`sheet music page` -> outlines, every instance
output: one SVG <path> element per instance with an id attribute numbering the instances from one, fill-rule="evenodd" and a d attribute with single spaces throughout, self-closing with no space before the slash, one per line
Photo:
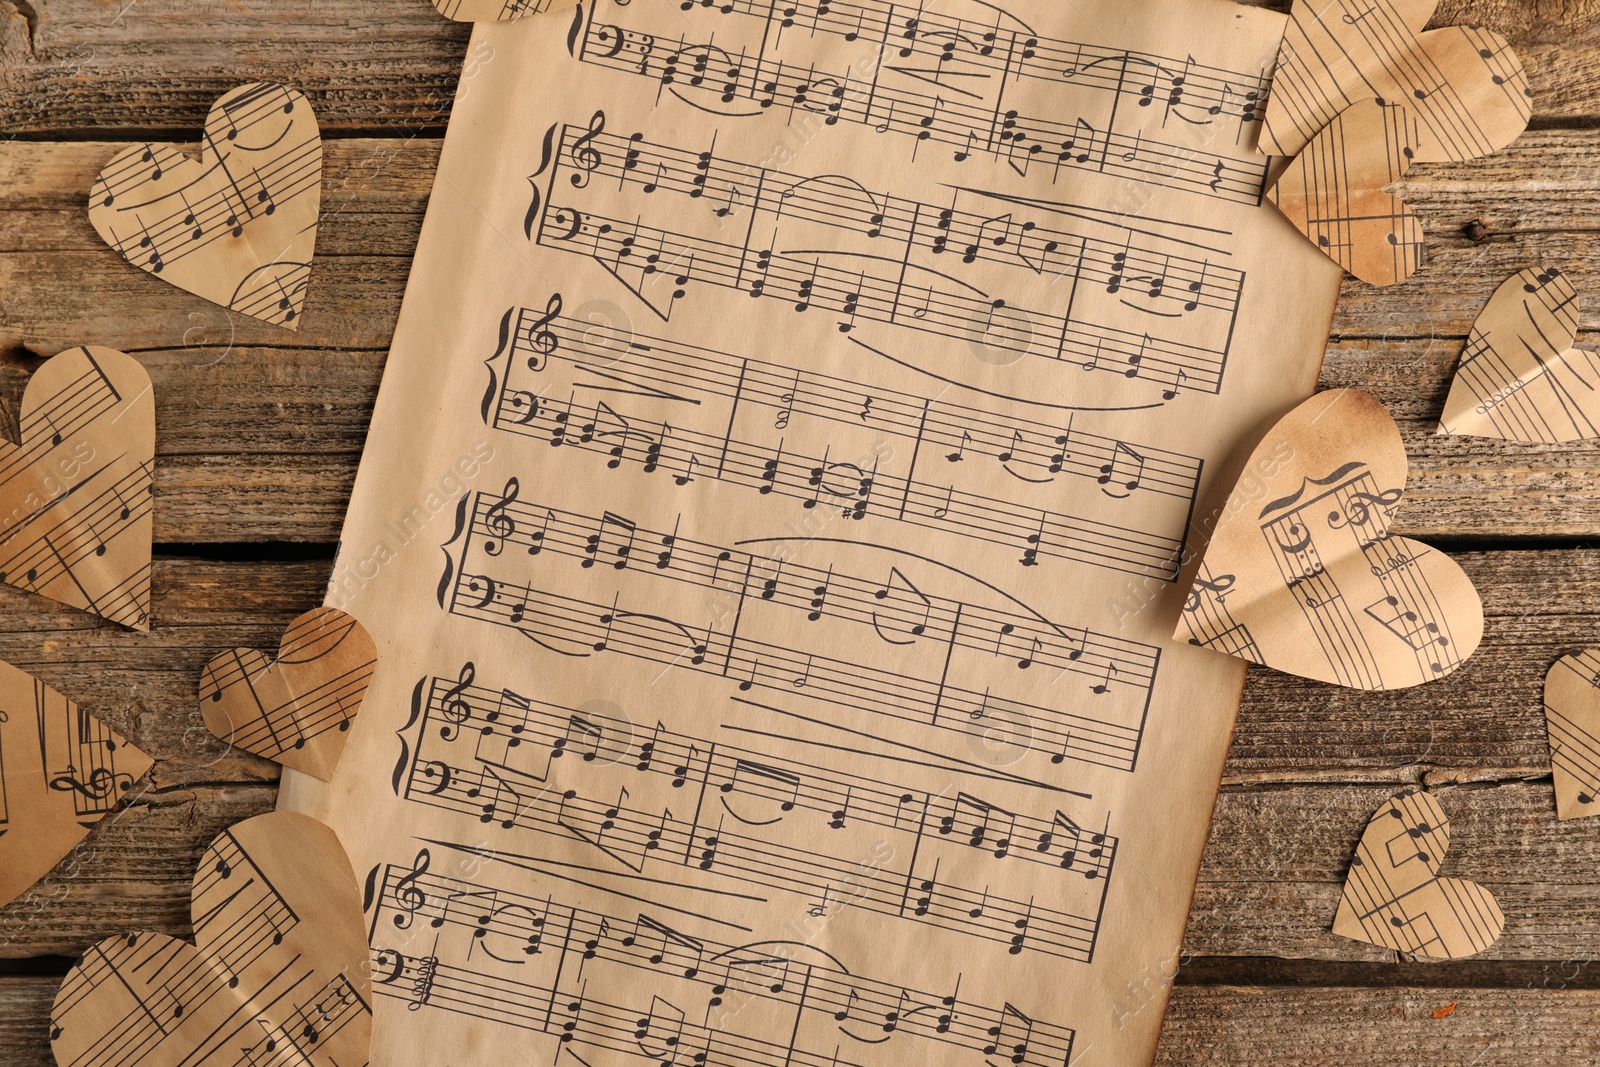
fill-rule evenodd
<path id="1" fill-rule="evenodd" d="M 335 826 L 365 884 L 374 963 L 375 1064 L 561 1063 L 634 1065 L 1137 1064 L 1152 1058 L 1243 681 L 1243 663 L 1170 640 L 1212 514 L 1241 473 L 1228 463 L 1314 387 L 1341 272 L 1262 199 L 1268 161 L 1255 148 L 1284 16 L 1214 0 L 906 4 L 884 0 L 600 0 L 475 31 L 329 594 L 374 633 L 380 665 L 333 783 L 287 773 L 282 804 Z"/>

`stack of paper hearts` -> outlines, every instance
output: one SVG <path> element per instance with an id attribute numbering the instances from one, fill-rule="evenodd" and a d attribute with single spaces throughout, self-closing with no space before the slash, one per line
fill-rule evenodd
<path id="1" fill-rule="evenodd" d="M 1260 143 L 1263 153 L 1296 157 L 1267 195 L 1282 212 L 1326 254 L 1355 276 L 1377 286 L 1406 279 L 1423 264 L 1422 227 L 1407 205 L 1387 190 L 1417 162 L 1469 160 L 1500 150 L 1522 133 L 1531 114 L 1531 99 L 1521 61 L 1499 33 L 1456 26 L 1423 32 L 1438 0 L 1296 0 L 1281 49 Z"/>
<path id="2" fill-rule="evenodd" d="M 232 1067 L 250 1064 L 294 1064 L 300 1067 L 359 1067 L 367 1062 L 371 1025 L 369 966 L 359 889 L 349 862 L 334 833 L 315 819 L 275 812 L 236 825 L 214 840 L 202 857 L 193 883 L 191 907 L 196 946 L 160 934 L 131 933 L 108 938 L 90 948 L 66 977 L 53 1005 L 52 1047 L 58 1064 L 80 1067 Z"/>

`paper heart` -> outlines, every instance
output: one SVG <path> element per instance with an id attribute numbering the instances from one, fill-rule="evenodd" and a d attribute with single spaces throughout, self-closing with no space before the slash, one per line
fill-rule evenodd
<path id="1" fill-rule="evenodd" d="M 453 20 L 469 22 L 488 21 L 505 21 L 553 10 L 574 7 L 579 0 L 431 0 L 440 13 Z"/>
<path id="2" fill-rule="evenodd" d="M 153 760 L 62 695 L 15 667 L 0 661 L 0 905 L 9 902 L 52 869 L 102 817 L 115 809 L 133 783 L 149 769 Z"/>
<path id="3" fill-rule="evenodd" d="M 291 622 L 280 644 L 279 658 L 274 662 L 257 649 L 238 649 L 215 656 L 206 666 L 200 682 L 201 709 L 209 731 L 221 739 L 256 754 L 324 780 L 331 780 L 347 740 L 350 721 L 360 708 L 376 663 L 376 647 L 369 633 L 356 619 L 335 608 L 316 608 Z"/>
<path id="4" fill-rule="evenodd" d="M 149 630 L 151 545 L 151 481 L 154 462 L 154 402 L 149 377 L 136 359 L 106 347 L 75 348 L 51 358 L 35 372 L 24 393 L 19 423 L 21 444 L 0 443 L 0 581 L 140 630 Z"/>
<path id="5" fill-rule="evenodd" d="M 300 1067 L 355 1067 L 366 1063 L 370 1039 L 371 1003 L 366 942 L 359 889 L 349 862 L 332 830 L 313 819 L 280 811 L 237 824 L 214 840 L 202 857 L 192 886 L 191 911 L 197 945 L 152 933 L 117 935 L 92 946 L 69 972 L 53 1004 L 51 1041 L 57 1063 L 64 1067 L 230 1067 L 248 1064 L 294 1064 Z"/>
<path id="6" fill-rule="evenodd" d="M 1280 51 L 1259 146 L 1264 153 L 1295 156 L 1339 113 L 1354 103 L 1372 98 L 1412 109 L 1421 129 L 1415 148 L 1418 161 L 1465 161 L 1502 149 L 1524 131 L 1531 114 L 1531 95 L 1521 61 L 1502 35 L 1486 30 L 1454 26 L 1423 32 L 1438 0 L 1296 0 Z"/>
<path id="7" fill-rule="evenodd" d="M 1572 347 L 1578 332 L 1578 299 L 1575 289 L 1559 270 L 1529 268 L 1502 284 L 1477 318 L 1453 380 L 1439 432 L 1501 439 L 1526 443 L 1558 443 L 1600 437 L 1600 355 Z"/>
<path id="8" fill-rule="evenodd" d="M 207 116 L 199 159 L 186 155 L 170 145 L 147 144 L 122 151 L 105 166 L 92 186 L 88 217 L 100 236 L 134 265 L 178 287 L 239 312 L 294 330 L 303 304 L 315 243 L 320 204 L 322 146 L 316 118 L 302 94 L 281 84 L 264 82 L 238 87 L 217 100 Z"/>
<path id="9" fill-rule="evenodd" d="M 1566 820 L 1600 814 L 1600 726 L 1600 651 L 1590 650 L 1563 657 L 1550 668 L 1545 681 L 1544 704 L 1558 818 Z"/>
<path id="10" fill-rule="evenodd" d="M 1382 405 L 1365 391 L 1349 389 L 1322 392 L 1286 415 L 1255 448 L 1219 519 L 1176 629 L 1177 638 L 1306 677 L 1360 689 L 1396 689 L 1431 681 L 1457 669 L 1478 647 L 1484 626 L 1481 603 L 1469 579 L 1450 558 L 1424 544 L 1388 533 L 1402 495 L 1408 463 L 1397 427 Z"/>
<path id="11" fill-rule="evenodd" d="M 1363 100 L 1336 116 L 1285 170 L 1266 197 L 1322 251 L 1355 277 L 1377 286 L 1393 284 L 1414 274 L 1422 265 L 1425 238 L 1420 222 L 1404 203 L 1385 189 L 1409 171 L 1418 128 L 1405 108 Z"/>
<path id="12" fill-rule="evenodd" d="M 1434 959 L 1456 959 L 1482 952 L 1500 938 L 1505 919 L 1493 895 L 1477 883 L 1462 879 L 1438 877 L 1437 873 L 1450 842 L 1450 822 L 1437 801 L 1429 794 L 1408 790 L 1384 804 L 1370 822 L 1356 850 L 1332 930 L 1340 936 Z"/>

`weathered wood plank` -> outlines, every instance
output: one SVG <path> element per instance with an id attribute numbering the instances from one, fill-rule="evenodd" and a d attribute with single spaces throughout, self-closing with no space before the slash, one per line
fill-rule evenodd
<path id="1" fill-rule="evenodd" d="M 1336 1064 L 1342 1067 L 1390 1067 L 1425 1064 L 1431 1067 L 1527 1067 L 1534 1062 L 1565 1065 L 1593 1063 L 1595 1019 L 1600 1013 L 1600 991 L 1527 989 L 1202 987 L 1179 985 L 1174 991 L 1162 1033 L 1158 1067 L 1213 1065 L 1220 1067 L 1305 1067 Z M 0 979 L 0 1067 L 55 1067 L 48 1046 L 48 1016 L 59 980 L 45 977 Z M 1120 1011 L 1160 1011 L 1159 1001 L 1134 995 Z M 1444 1019 L 1434 1013 L 1455 1004 Z"/>
<path id="2" fill-rule="evenodd" d="M 157 792 L 210 783 L 270 783 L 277 778 L 275 766 L 212 738 L 201 719 L 197 695 L 199 674 L 211 656 L 234 647 L 275 648 L 288 621 L 321 601 L 331 564 L 325 561 L 238 564 L 166 556 L 154 565 L 151 633 L 132 632 L 11 587 L 0 587 L 0 658 L 50 684 L 119 731 L 157 760 L 151 779 Z"/>
<path id="3" fill-rule="evenodd" d="M 157 541 L 333 540 L 337 536 L 438 154 L 435 142 L 354 140 L 329 144 L 329 207 L 303 331 L 292 334 L 219 309 L 138 271 L 102 247 L 79 203 L 94 173 L 117 144 L 11 144 L 0 151 L 0 348 L 12 348 L 0 371 L 0 394 L 16 399 L 34 362 L 21 349 L 46 354 L 90 338 L 137 352 L 152 373 L 158 400 Z M 1505 160 L 1434 168 L 1435 177 L 1412 181 L 1413 198 L 1435 227 L 1435 264 L 1410 282 L 1386 291 L 1347 283 L 1324 376 L 1325 385 L 1359 385 L 1373 390 L 1401 418 L 1415 469 L 1411 499 L 1400 517 L 1403 531 L 1443 537 L 1600 536 L 1600 442 L 1563 447 L 1517 446 L 1467 438 L 1435 438 L 1435 421 L 1471 321 L 1503 278 L 1540 257 L 1567 268 L 1583 292 L 1600 293 L 1600 256 L 1591 227 L 1600 210 L 1600 190 L 1587 163 L 1600 148 L 1600 131 L 1535 131 L 1505 154 Z M 1454 230 L 1474 212 L 1517 238 L 1474 245 Z M 1584 327 L 1600 331 L 1600 297 L 1587 301 Z"/>
<path id="4" fill-rule="evenodd" d="M 132 6 L 112 0 L 37 0 L 22 4 L 0 2 L 0 56 L 5 63 L 0 89 L 0 132 L 50 134 L 135 128 L 173 130 L 198 127 L 209 104 L 228 87 L 262 77 L 293 82 L 309 95 L 325 130 L 341 132 L 397 132 L 442 129 L 467 43 L 468 28 L 446 21 L 420 0 L 348 0 L 335 6 L 310 2 L 254 4 L 144 0 Z M 1600 114 L 1600 35 L 1595 24 L 1593 0 L 1533 5 L 1507 0 L 1458 0 L 1442 5 L 1433 24 L 1478 23 L 1506 33 L 1528 65 L 1538 119 L 1548 121 Z"/>
<path id="5" fill-rule="evenodd" d="M 353 139 L 326 145 L 324 179 L 325 214 L 303 323 L 295 334 L 239 315 L 215 307 L 128 265 L 104 246 L 88 222 L 83 200 L 100 166 L 126 145 L 118 142 L 12 143 L 0 147 L 0 257 L 0 338 L 54 352 L 87 334 L 118 339 L 130 349 L 292 344 L 317 349 L 386 348 L 438 159 L 438 141 Z M 1406 283 L 1381 289 L 1348 280 L 1332 330 L 1338 338 L 1462 338 L 1496 284 L 1537 258 L 1566 269 L 1581 292 L 1600 293 L 1600 256 L 1595 256 L 1593 221 L 1600 213 L 1600 188 L 1591 163 L 1600 145 L 1600 129 L 1531 131 L 1502 153 L 1464 164 L 1420 164 L 1399 188 L 1422 217 L 1430 235 L 1430 266 Z M 1476 245 L 1459 231 L 1476 218 L 1495 236 Z M 1586 331 L 1600 329 L 1600 299 L 1590 299 L 1581 320 Z"/>
<path id="6" fill-rule="evenodd" d="M 1326 933 L 1352 846 L 1372 811 L 1399 785 L 1426 781 L 1439 789 L 1456 822 L 1455 869 L 1489 883 L 1511 919 L 1505 939 L 1488 958 L 1526 960 L 1600 956 L 1600 877 L 1592 862 L 1600 820 L 1557 825 L 1553 816 L 1540 696 L 1544 670 L 1557 655 L 1592 641 L 1600 595 L 1600 552 L 1473 553 L 1459 557 L 1483 593 L 1491 615 L 1484 650 L 1460 674 L 1434 685 L 1390 694 L 1356 694 L 1256 670 L 1250 679 L 1192 919 L 1188 949 L 1195 954 L 1353 960 L 1384 958 L 1385 954 Z M 223 563 L 162 559 L 155 570 L 155 628 L 149 636 L 128 633 L 7 588 L 0 588 L 0 656 L 62 689 L 158 759 L 150 793 L 121 820 L 90 838 L 106 851 L 90 878 L 57 879 L 69 889 L 47 920 L 21 923 L 25 938 L 0 947 L 0 955 L 68 954 L 120 922 L 172 930 L 183 918 L 171 905 L 186 892 L 190 858 L 227 819 L 268 805 L 275 768 L 210 739 L 195 704 L 196 679 L 207 658 L 234 644 L 271 648 L 289 618 L 319 600 L 330 565 L 326 562 Z M 14 909 L 0 910 L 0 932 Z"/>
<path id="7" fill-rule="evenodd" d="M 50 1010 L 60 981 L 50 978 L 29 977 L 25 978 L 0 978 L 0 1067 L 57 1067 L 50 1051 L 48 1038 Z"/>
<path id="8" fill-rule="evenodd" d="M 1157 1064 L 1166 1067 L 1208 1065 L 1223 1067 L 1283 1067 L 1287 1065 L 1339 1065 L 1343 1067 L 1394 1067 L 1401 1064 L 1434 1067 L 1527 1067 L 1531 1064 L 1582 1064 L 1594 1062 L 1594 1022 L 1600 1010 L 1600 992 L 1533 989 L 1304 989 L 1179 986 L 1166 1018 Z M 1433 1014 L 1453 1004 L 1456 1010 L 1439 1020 Z"/>

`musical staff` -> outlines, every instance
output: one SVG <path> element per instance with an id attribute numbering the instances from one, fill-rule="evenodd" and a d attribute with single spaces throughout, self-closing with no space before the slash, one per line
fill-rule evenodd
<path id="1" fill-rule="evenodd" d="M 576 0 L 432 0 L 436 9 L 446 17 L 456 21 L 504 21 L 543 13 L 571 5 Z"/>
<path id="2" fill-rule="evenodd" d="M 590 257 L 664 321 L 695 287 L 726 289 L 789 303 L 798 315 L 815 310 L 843 314 L 840 331 L 854 338 L 863 322 L 903 328 L 1019 356 L 1036 355 L 1123 380 L 1119 392 L 1164 402 L 1179 389 L 1218 393 L 1245 280 L 1243 272 L 1216 264 L 1227 256 L 1220 231 L 1169 224 L 1136 227 L 1121 217 L 1066 203 L 1021 201 L 976 189 L 958 189 L 947 206 L 874 192 L 841 175 L 799 177 L 698 151 L 607 131 L 604 113 L 596 113 L 586 126 L 560 126 L 543 188 L 536 184 L 525 229 L 537 246 Z M 698 227 L 674 198 L 718 204 L 739 189 L 750 198 L 743 241 L 728 243 L 717 211 L 706 210 Z M 1002 295 L 962 279 L 979 262 L 989 283 L 1004 278 L 1011 288 Z"/>
<path id="3" fill-rule="evenodd" d="M 1556 269 L 1526 268 L 1499 287 L 1476 320 L 1459 363 L 1441 421 L 1442 432 L 1497 438 L 1527 443 L 1573 441 L 1600 436 L 1600 405 L 1595 398 L 1600 385 L 1600 361 L 1593 352 L 1574 348 L 1578 330 L 1578 296 L 1569 279 Z"/>
<path id="4" fill-rule="evenodd" d="M 104 1067 L 136 1063 L 150 1067 L 232 1067 L 293 1062 L 311 1067 L 365 1064 L 371 1025 L 370 988 L 357 885 L 333 831 L 303 816 L 277 813 L 242 822 L 218 837 L 202 855 L 193 890 L 192 911 L 197 947 L 159 934 L 131 933 L 108 938 L 91 947 L 65 978 L 52 1010 L 52 1049 L 62 1067 Z"/>
<path id="5" fill-rule="evenodd" d="M 1428 793 L 1409 789 L 1385 803 L 1373 817 L 1356 850 L 1333 928 L 1339 935 L 1435 959 L 1458 958 L 1482 952 L 1500 938 L 1505 919 L 1493 895 L 1474 881 L 1438 877 L 1437 873 L 1450 843 L 1450 823 L 1438 801 Z"/>
<path id="6" fill-rule="evenodd" d="M 1064 172 L 1089 171 L 1247 205 L 1261 202 L 1267 162 L 1251 155 L 1251 140 L 1265 103 L 1265 78 L 1145 53 L 1038 37 L 1022 27 L 989 25 L 874 0 L 852 5 L 827 0 L 776 7 L 745 0 L 703 8 L 723 18 L 715 30 L 665 39 L 643 29 L 580 14 L 582 29 L 572 34 L 576 59 L 650 80 L 663 93 L 724 118 L 750 119 L 783 112 L 789 125 L 805 119 L 831 126 L 847 123 L 908 140 L 913 163 L 929 144 L 944 146 L 960 164 L 980 154 L 1026 177 L 1038 170 L 1058 185 Z M 838 40 L 868 46 L 860 63 L 841 68 L 827 64 Z M 1203 128 L 1215 134 L 1197 147 L 1194 135 Z M 628 19 L 626 8 L 617 7 L 607 19 Z M 1233 147 L 1233 153 L 1218 153 L 1217 140 Z"/>
<path id="7" fill-rule="evenodd" d="M 0 580 L 136 629 L 148 630 L 151 544 L 151 483 L 154 460 L 154 406 L 149 379 L 139 362 L 115 350 L 94 346 L 73 349 L 55 356 L 36 371 L 24 394 L 19 444 L 0 444 Z"/>
<path id="8" fill-rule="evenodd" d="M 369 634 L 356 619 L 334 608 L 319 608 L 301 615 L 286 629 L 276 662 L 256 649 L 235 649 L 211 658 L 201 675 L 199 691 L 202 713 L 211 732 L 228 743 L 329 781 L 340 757 L 352 719 L 359 710 L 376 665 L 376 649 Z"/>
<path id="9" fill-rule="evenodd" d="M 1315 490 L 1285 501 L 1261 514 L 1261 534 L 1275 547 L 1281 576 L 1301 605 L 1335 676 L 1344 684 L 1370 688 L 1381 685 L 1383 665 L 1371 648 L 1372 628 L 1353 614 L 1358 610 L 1405 644 L 1419 674 L 1436 677 L 1454 670 L 1463 661 L 1451 635 L 1450 616 L 1409 553 L 1405 541 L 1388 536 L 1390 514 L 1401 498 L 1401 489 L 1381 487 L 1364 463 L 1350 462 L 1324 478 L 1311 480 Z M 1339 558 L 1352 549 L 1358 550 L 1385 595 L 1371 604 L 1352 604 L 1341 590 L 1336 570 L 1331 572 L 1324 561 Z"/>
<path id="10" fill-rule="evenodd" d="M 1132 771 L 1161 654 L 1155 647 L 1001 608 L 928 594 L 889 573 L 878 579 L 807 567 L 596 517 L 573 514 L 519 499 L 514 479 L 501 494 L 477 492 L 464 499 L 438 588 L 440 605 L 453 615 L 509 628 L 558 655 L 582 658 L 608 652 L 725 679 L 744 692 L 827 703 L 835 716 L 845 710 L 969 738 L 1004 738 L 1036 759 L 1075 760 Z M 728 600 L 727 620 L 700 622 L 687 606 L 671 615 L 676 585 Z M 814 645 L 780 637 L 794 617 L 814 614 L 828 626 L 813 625 Z M 633 546 L 663 544 L 670 537 L 673 549 L 666 565 L 633 562 Z M 1050 704 L 1007 696 L 1010 691 L 1029 692 L 1032 678 L 1047 679 Z M 902 648 L 900 657 L 871 666 L 858 658 L 863 637 L 885 658 Z M 600 577 L 573 587 L 571 576 L 591 571 Z M 771 619 L 772 639 L 762 640 L 761 618 Z"/>
<path id="11" fill-rule="evenodd" d="M 457 678 L 426 679 L 395 776 L 397 794 L 412 802 L 470 814 L 485 825 L 585 843 L 602 870 L 646 877 L 662 863 L 690 868 L 677 878 L 694 887 L 693 870 L 765 891 L 820 898 L 828 885 L 853 887 L 844 905 L 1029 950 L 1090 962 L 1118 843 L 1108 827 L 1088 828 L 1059 810 L 1047 818 L 1015 813 L 970 794 L 939 795 L 852 775 L 824 765 L 776 759 L 758 750 L 672 732 L 658 722 L 651 731 L 612 716 L 549 704 L 514 692 L 475 685 L 476 668 L 469 663 Z M 1030 863 L 1056 871 L 1048 908 L 1001 892 L 1006 871 Z M 875 842 L 888 841 L 909 861 L 864 872 L 859 868 Z M 942 864 L 949 872 L 928 889 L 916 891 Z M 648 794 L 670 798 L 670 806 L 645 799 Z M 986 874 L 978 868 L 992 860 L 997 869 Z M 1027 937 L 1015 940 L 1021 920 Z"/>
<path id="12" fill-rule="evenodd" d="M 1548 671 L 1544 691 L 1544 704 L 1558 816 L 1564 820 L 1600 814 L 1594 805 L 1600 793 L 1600 722 L 1596 721 L 1600 700 L 1600 652 L 1583 651 L 1562 657 Z"/>
<path id="13" fill-rule="evenodd" d="M 0 663 L 0 904 L 10 901 L 54 866 L 104 816 L 119 808 L 132 784 L 152 765 L 149 757 L 58 692 L 9 664 Z"/>
<path id="14" fill-rule="evenodd" d="M 1355 103 L 1335 117 L 1299 157 L 1290 163 L 1266 197 L 1327 256 L 1356 277 L 1377 287 L 1407 279 L 1422 266 L 1426 243 L 1421 223 L 1407 205 L 1388 189 L 1408 172 L 1414 160 L 1418 134 L 1417 122 L 1407 107 L 1368 100 Z"/>
<path id="15" fill-rule="evenodd" d="M 1235 619 L 1227 608 L 1227 600 L 1237 583 L 1237 576 L 1232 574 L 1214 575 L 1203 561 L 1184 605 L 1183 626 L 1190 635 L 1187 641 L 1192 645 L 1208 647 L 1226 654 L 1260 663 L 1264 658 L 1248 627 Z"/>
<path id="16" fill-rule="evenodd" d="M 688 483 L 704 478 L 754 489 L 761 495 L 796 500 L 802 510 L 835 505 L 851 518 L 894 521 L 950 532 L 1010 549 L 1019 565 L 1061 558 L 1114 570 L 1173 579 L 1202 466 L 1198 459 L 1092 432 L 1078 425 L 1078 413 L 1058 425 L 1010 417 L 941 399 L 929 399 L 639 334 L 615 336 L 561 314 L 562 298 L 556 293 L 545 309 L 513 308 L 503 317 L 481 413 L 489 426 L 602 457 L 609 469 L 622 466 Z M 833 461 L 858 432 L 871 466 Z M 1056 501 L 1055 507 L 1029 507 L 1029 500 Z M 871 480 L 870 494 L 860 492 L 865 477 Z"/>
<path id="17" fill-rule="evenodd" d="M 1283 417 L 1256 448 L 1250 469 L 1272 475 L 1240 485 L 1214 535 L 1175 636 L 1234 654 L 1246 654 L 1271 667 L 1353 688 L 1393 690 L 1434 680 L 1460 668 L 1482 638 L 1483 609 L 1470 580 L 1452 560 L 1432 547 L 1390 533 L 1391 520 L 1403 497 L 1407 461 L 1395 421 L 1374 397 L 1356 390 L 1330 390 L 1308 400 Z M 1298 458 L 1285 464 L 1270 459 L 1281 453 Z"/>
<path id="18" fill-rule="evenodd" d="M 1293 7 L 1283 41 L 1261 138 L 1262 151 L 1293 156 L 1350 104 L 1372 99 L 1405 104 L 1421 125 L 1416 158 L 1424 162 L 1463 161 L 1492 153 L 1510 143 L 1524 131 L 1532 111 L 1531 94 L 1522 62 L 1501 34 L 1475 27 L 1442 27 L 1422 33 L 1433 9 L 1389 0 L 1331 0 L 1327 3 Z"/>
<path id="19" fill-rule="evenodd" d="M 900 1055 L 942 1046 L 1032 1067 L 1065 1067 L 1076 1035 L 1067 1027 L 1031 1018 L 1007 1002 L 986 1004 L 963 992 L 959 974 L 945 991 L 933 992 L 853 971 L 797 940 L 738 945 L 685 925 L 678 915 L 597 911 L 550 896 L 517 893 L 434 872 L 435 851 L 425 847 L 408 863 L 381 866 L 371 926 L 375 994 L 405 1002 L 408 1008 L 490 1017 L 535 1033 L 549 1034 L 565 1046 L 589 1046 L 641 1060 L 780 1067 L 785 1064 L 858 1064 L 833 1050 L 861 1043 L 888 1044 Z M 660 988 L 648 1003 L 623 1005 L 605 1000 L 628 989 Z M 780 1043 L 764 1024 L 774 1011 L 794 1018 Z"/>
<path id="20" fill-rule="evenodd" d="M 317 122 L 304 95 L 279 83 L 259 82 L 236 88 L 218 99 L 208 112 L 198 161 L 168 145 L 148 144 L 127 149 L 110 160 L 92 184 L 88 217 L 102 238 L 135 266 L 188 291 L 245 314 L 294 329 L 306 294 L 320 206 L 322 147 Z"/>

